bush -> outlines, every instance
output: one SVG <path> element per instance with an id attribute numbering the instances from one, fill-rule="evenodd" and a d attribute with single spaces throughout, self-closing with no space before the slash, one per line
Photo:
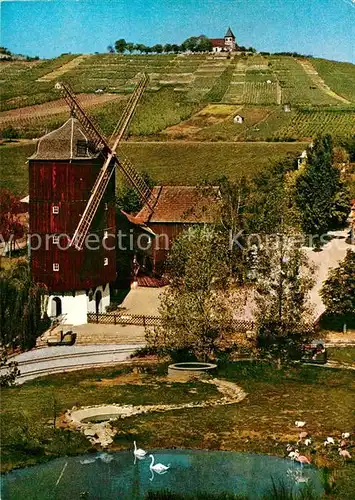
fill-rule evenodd
<path id="1" fill-rule="evenodd" d="M 9 387 L 14 385 L 16 378 L 20 375 L 20 371 L 18 368 L 18 363 L 14 361 L 8 362 L 7 356 L 7 352 L 5 348 L 2 347 L 0 357 L 0 387 Z"/>
<path id="2" fill-rule="evenodd" d="M 8 127 L 7 127 L 1 131 L 1 137 L 4 139 L 15 139 L 19 138 L 19 132 L 11 126 L 10 126 Z"/>

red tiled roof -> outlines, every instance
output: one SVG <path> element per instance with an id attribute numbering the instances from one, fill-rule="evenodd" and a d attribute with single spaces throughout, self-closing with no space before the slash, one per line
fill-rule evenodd
<path id="1" fill-rule="evenodd" d="M 148 207 L 144 206 L 138 214 L 136 218 L 142 219 L 146 222 L 175 223 L 205 223 L 212 222 L 214 218 L 216 205 L 216 201 L 219 192 L 218 187 L 210 188 L 200 188 L 193 186 L 157 186 L 153 188 L 153 194 L 157 199 L 153 213 L 151 213 Z"/>
<path id="2" fill-rule="evenodd" d="M 137 281 L 139 286 L 142 287 L 158 288 L 161 287 L 168 285 L 168 281 L 166 279 L 162 278 L 158 278 L 146 276 L 137 276 Z"/>
<path id="3" fill-rule="evenodd" d="M 146 231 L 155 236 L 152 230 L 148 227 L 146 225 L 143 217 L 139 217 L 139 214 L 136 216 L 129 214 L 122 210 L 121 211 L 121 212 L 127 219 L 131 224 L 138 226 L 143 230 Z"/>
<path id="4" fill-rule="evenodd" d="M 225 46 L 225 39 L 223 38 L 216 38 L 214 39 L 210 39 L 211 42 L 213 47 L 220 47 L 224 48 Z"/>

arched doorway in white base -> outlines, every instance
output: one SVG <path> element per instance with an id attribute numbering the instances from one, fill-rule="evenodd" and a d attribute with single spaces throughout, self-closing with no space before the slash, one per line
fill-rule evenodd
<path id="1" fill-rule="evenodd" d="M 99 290 L 97 290 L 95 294 L 95 310 L 96 314 L 98 314 L 102 313 L 102 292 Z"/>
<path id="2" fill-rule="evenodd" d="M 57 317 L 61 315 L 62 313 L 62 300 L 58 297 L 53 297 L 52 300 L 51 316 L 53 317 Z"/>

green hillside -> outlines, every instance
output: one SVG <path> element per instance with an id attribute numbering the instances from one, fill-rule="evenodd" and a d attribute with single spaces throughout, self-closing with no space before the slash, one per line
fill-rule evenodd
<path id="1" fill-rule="evenodd" d="M 110 134 L 123 109 L 126 98 L 135 86 L 139 73 L 145 70 L 150 76 L 150 83 L 147 91 L 131 125 L 130 134 L 137 139 L 166 140 L 190 138 L 194 140 L 221 141 L 310 140 L 319 132 L 327 132 L 342 136 L 347 136 L 354 133 L 355 85 L 355 65 L 319 59 L 309 59 L 284 56 L 241 55 L 230 58 L 207 54 L 177 55 L 131 55 L 100 54 L 83 56 L 64 55 L 52 60 L 35 62 L 10 62 L 0 63 L 0 82 L 1 98 L 0 131 L 11 125 L 18 130 L 20 137 L 29 138 L 38 137 L 60 125 L 69 114 L 61 112 L 57 115 L 37 116 L 35 108 L 30 116 L 22 119 L 20 108 L 17 117 L 6 112 L 26 106 L 53 101 L 61 97 L 54 88 L 55 82 L 62 79 L 70 82 L 76 93 L 93 93 L 99 89 L 108 94 L 120 94 L 124 98 L 94 107 L 90 112 L 97 118 L 105 133 Z M 236 106 L 223 120 L 205 120 L 201 127 L 200 112 L 210 103 Z M 233 124 L 233 110 L 245 118 L 244 124 L 238 127 Z M 171 135 L 169 127 L 181 124 L 181 129 Z M 285 113 L 283 107 L 286 103 L 291 106 L 291 113 Z M 255 115 L 260 115 L 260 120 L 255 120 Z M 195 128 L 196 115 L 199 126 Z"/>
<path id="2" fill-rule="evenodd" d="M 254 175 L 260 170 L 268 167 L 290 155 L 296 156 L 306 147 L 306 143 L 186 143 L 182 142 L 168 143 L 142 143 L 125 143 L 122 147 L 124 152 L 138 169 L 148 171 L 157 183 L 168 184 L 194 184 L 207 178 L 211 180 L 224 175 L 234 178 L 238 178 L 241 174 Z M 22 196 L 26 195 L 28 191 L 28 179 L 27 158 L 35 151 L 35 142 L 24 144 L 0 146 L 0 187 L 6 187 L 16 194 Z"/>
<path id="3" fill-rule="evenodd" d="M 73 55 L 64 55 L 51 60 L 25 62 L 27 61 L 12 61 L 0 62 L 0 96 L 1 110 L 13 109 L 25 106 L 42 103 L 58 98 L 58 93 L 55 91 L 53 82 L 42 82 L 36 81 L 40 78 L 58 68 L 77 57 Z"/>
<path id="4" fill-rule="evenodd" d="M 311 61 L 320 75 L 328 86 L 337 93 L 352 102 L 355 102 L 355 65 L 350 63 L 336 62 L 323 59 L 315 59 Z"/>

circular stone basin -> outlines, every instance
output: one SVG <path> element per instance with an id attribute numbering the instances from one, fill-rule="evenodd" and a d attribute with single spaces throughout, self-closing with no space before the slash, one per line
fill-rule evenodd
<path id="1" fill-rule="evenodd" d="M 174 494 L 191 495 L 198 491 L 201 495 L 226 493 L 239 495 L 255 500 L 274 497 L 271 492 L 273 485 L 283 485 L 296 498 L 307 485 L 320 497 L 323 492 L 320 471 L 310 465 L 301 466 L 297 463 L 279 457 L 253 454 L 220 451 L 176 450 L 163 449 L 146 451 L 153 454 L 156 462 L 172 465 L 166 474 L 160 475 L 150 471 L 150 457 L 134 461 L 132 450 L 122 452 L 89 454 L 73 457 L 63 457 L 38 465 L 16 470 L 2 476 L 2 498 L 21 500 L 80 499 L 86 493 L 85 498 L 103 500 L 144 500 L 149 491 L 158 492 L 169 490 Z M 144 443 L 138 442 L 139 446 L 145 448 Z"/>
<path id="2" fill-rule="evenodd" d="M 168 366 L 168 377 L 184 377 L 188 378 L 193 377 L 198 377 L 204 375 L 209 372 L 214 370 L 218 365 L 210 363 L 194 362 L 183 362 L 179 363 L 172 364 Z"/>
<path id="3" fill-rule="evenodd" d="M 122 408 L 112 405 L 103 405 L 99 406 L 84 408 L 86 407 L 70 411 L 72 421 L 78 424 L 95 423 L 99 423 L 118 419 L 122 414 L 124 410 Z"/>
<path id="4" fill-rule="evenodd" d="M 81 423 L 98 423 L 107 422 L 111 420 L 116 420 L 120 417 L 119 416 L 116 412 L 116 414 L 100 414 L 94 415 L 87 417 L 81 419 Z"/>

